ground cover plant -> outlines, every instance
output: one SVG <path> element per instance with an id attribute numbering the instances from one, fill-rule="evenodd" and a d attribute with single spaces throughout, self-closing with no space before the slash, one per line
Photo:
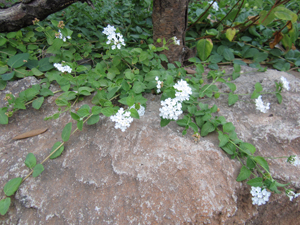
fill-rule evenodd
<path id="1" fill-rule="evenodd" d="M 216 115 L 219 106 L 209 107 L 204 101 L 209 98 L 218 98 L 222 94 L 228 95 L 228 105 L 234 105 L 239 99 L 239 95 L 235 94 L 236 86 L 233 81 L 241 75 L 241 65 L 248 65 L 261 71 L 266 70 L 266 65 L 283 71 L 298 70 L 300 65 L 298 11 L 299 5 L 298 1 L 234 1 L 230 0 L 218 1 L 190 1 L 188 25 L 186 36 L 187 47 L 197 49 L 196 55 L 183 62 L 176 61 L 172 63 L 168 62 L 168 56 L 159 53 L 166 50 L 172 45 L 182 45 L 176 36 L 170 39 L 152 39 L 151 1 L 93 1 L 96 10 L 92 10 L 86 4 L 76 3 L 62 11 L 50 16 L 44 21 L 34 20 L 32 26 L 13 32 L 0 34 L 0 89 L 4 90 L 8 82 L 31 76 L 38 78 L 40 83 L 20 92 L 18 96 L 7 94 L 5 98 L 6 106 L 0 109 L 0 124 L 5 126 L 17 110 L 26 110 L 27 106 L 39 110 L 47 97 L 59 93 L 54 103 L 59 107 L 58 112 L 44 120 L 55 120 L 64 112 L 70 112 L 70 120 L 76 120 L 76 128 L 72 128 L 72 121 L 65 125 L 61 137 L 62 141 L 54 143 L 52 150 L 42 162 L 38 163 L 33 153 L 28 153 L 24 164 L 31 170 L 25 178 L 19 177 L 9 180 L 4 187 L 4 196 L 0 202 L 0 212 L 2 216 L 8 211 L 11 201 L 10 197 L 16 192 L 21 184 L 30 176 L 37 177 L 44 171 L 43 165 L 47 160 L 59 157 L 64 152 L 64 145 L 75 132 L 82 130 L 84 124 L 91 125 L 100 121 L 100 114 L 110 118 L 115 124 L 115 128 L 125 132 L 134 118 L 138 119 L 143 116 L 147 99 L 143 97 L 144 93 L 161 94 L 161 107 L 158 113 L 161 118 L 161 126 L 166 126 L 172 121 L 185 128 L 181 134 L 186 135 L 188 129 L 193 129 L 195 140 L 205 136 L 212 132 L 218 132 L 219 147 L 233 159 L 237 159 L 242 165 L 236 181 L 246 181 L 250 185 L 253 204 L 261 205 L 267 202 L 271 193 L 285 193 L 291 200 L 299 195 L 294 190 L 287 188 L 288 184 L 280 184 L 271 175 L 267 159 L 255 154 L 256 147 L 239 139 L 231 122 L 227 122 L 225 117 Z M 273 92 L 267 94 L 260 83 L 255 84 L 254 91 L 248 96 L 259 112 L 266 113 L 271 103 L 264 103 L 261 96 L 275 94 L 279 103 L 283 101 L 281 93 L 284 89 L 289 90 L 289 82 L 283 77 L 275 83 Z M 93 94 L 92 106 L 84 105 L 76 111 L 73 106 L 79 101 Z M 219 82 L 226 84 L 230 89 L 230 93 L 221 93 L 215 83 Z M 218 67 L 227 64 L 233 65 L 234 69 L 232 74 L 227 74 Z M 282 156 L 297 167 L 300 163 L 297 156 Z M 53 93 L 50 89 L 50 84 L 58 84 L 61 89 Z M 184 66 L 194 68 L 196 73 L 188 75 Z M 204 66 L 212 70 L 204 76 Z M 208 79 L 210 83 L 204 83 L 204 78 Z M 117 107 L 116 101 L 123 105 Z"/>

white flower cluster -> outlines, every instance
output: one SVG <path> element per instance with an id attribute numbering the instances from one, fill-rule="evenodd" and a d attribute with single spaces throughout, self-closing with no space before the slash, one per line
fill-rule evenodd
<path id="1" fill-rule="evenodd" d="M 282 76 L 281 79 L 282 85 L 283 83 L 283 88 L 287 89 L 285 90 L 290 90 L 289 83 L 286 78 Z"/>
<path id="2" fill-rule="evenodd" d="M 269 108 L 270 110 L 270 103 L 266 103 L 265 106 L 262 100 L 262 96 L 261 95 L 255 100 L 256 108 L 257 109 L 262 112 L 265 113 L 266 113 Z"/>
<path id="3" fill-rule="evenodd" d="M 52 65 L 58 69 L 58 70 L 62 72 L 66 72 L 71 73 L 72 71 L 71 67 L 67 65 L 63 66 L 63 65 L 59 63 L 55 63 Z"/>
<path id="4" fill-rule="evenodd" d="M 214 2 L 212 6 L 214 10 L 215 9 L 217 12 L 219 9 L 219 7 L 217 2 Z M 211 4 L 213 2 L 211 1 L 207 3 Z"/>
<path id="5" fill-rule="evenodd" d="M 176 45 L 180 45 L 180 39 L 179 41 L 175 35 L 173 38 L 175 46 Z"/>
<path id="6" fill-rule="evenodd" d="M 121 107 L 116 114 L 116 115 L 111 116 L 110 119 L 114 122 L 116 122 L 115 126 L 115 130 L 116 129 L 120 128 L 123 133 L 130 125 L 133 120 L 134 119 L 130 116 L 131 114 L 129 110 L 126 110 L 126 111 Z M 145 108 L 142 106 L 140 106 L 140 109 L 136 111 L 138 111 L 139 116 L 143 116 L 145 112 Z M 128 109 L 130 109 L 136 106 L 133 106 Z"/>
<path id="7" fill-rule="evenodd" d="M 113 51 L 115 48 L 121 49 L 121 45 L 125 46 L 124 39 L 123 40 L 123 35 L 119 33 L 115 33 L 116 29 L 112 26 L 108 25 L 104 30 L 102 33 L 106 34 L 108 39 L 108 42 L 107 40 L 106 44 L 110 44 L 113 43 L 112 47 Z"/>
<path id="8" fill-rule="evenodd" d="M 292 155 L 287 159 L 287 163 L 288 162 L 293 165 L 296 166 L 300 165 L 300 161 L 298 157 L 299 156 L 293 155 Z"/>
<path id="9" fill-rule="evenodd" d="M 160 110 L 160 116 L 165 119 L 170 119 L 177 120 L 179 115 L 180 115 L 184 112 L 181 110 L 182 106 L 181 102 L 185 100 L 188 100 L 191 94 L 192 94 L 192 90 L 188 85 L 186 81 L 180 80 L 173 86 L 176 90 L 175 96 L 176 96 L 174 99 L 168 98 L 163 101 L 161 101 L 162 108 L 158 109 Z"/>
<path id="10" fill-rule="evenodd" d="M 65 36 L 60 32 L 62 31 L 58 30 L 59 34 L 59 36 L 55 38 L 57 38 L 62 39 L 65 43 L 67 39 L 71 39 L 71 37 L 69 36 Z"/>
<path id="11" fill-rule="evenodd" d="M 179 102 L 178 102 L 176 98 L 174 99 L 168 98 L 163 101 L 161 101 L 162 108 L 158 109 L 160 110 L 160 114 L 159 114 L 162 118 L 167 119 L 172 119 L 177 120 L 179 115 L 180 115 L 184 112 L 180 109 L 182 108 L 182 104 Z"/>
<path id="12" fill-rule="evenodd" d="M 174 86 L 175 89 L 177 90 L 175 95 L 177 100 L 178 101 L 182 102 L 183 101 L 188 100 L 190 96 L 192 93 L 192 89 L 188 86 L 187 82 L 181 79 L 181 80 L 177 82 Z"/>
<path id="13" fill-rule="evenodd" d="M 298 198 L 296 197 L 300 196 L 300 193 L 297 193 L 297 194 L 293 191 L 289 189 L 286 191 L 287 198 L 288 196 L 291 202 L 293 199 L 294 198 Z"/>
<path id="14" fill-rule="evenodd" d="M 162 80 L 161 82 L 157 76 L 156 76 L 155 80 L 157 81 L 157 87 L 156 85 L 157 89 L 157 93 L 160 93 L 161 92 L 160 88 L 162 87 L 161 83 L 162 85 Z"/>
<path id="15" fill-rule="evenodd" d="M 252 198 L 252 204 L 255 205 L 256 205 L 256 204 L 260 206 L 260 205 L 264 204 L 268 201 L 271 194 L 271 192 L 270 192 L 265 189 L 262 190 L 261 187 L 253 187 L 252 185 L 251 189 L 250 193 L 251 193 L 253 197 Z"/>

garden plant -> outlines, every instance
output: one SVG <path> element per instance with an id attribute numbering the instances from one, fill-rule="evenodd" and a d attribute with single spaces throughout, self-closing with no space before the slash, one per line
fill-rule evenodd
<path id="1" fill-rule="evenodd" d="M 76 131 L 82 131 L 83 127 L 97 123 L 103 115 L 110 118 L 115 124 L 115 129 L 125 132 L 134 119 L 143 119 L 147 100 L 142 94 L 151 93 L 161 96 L 161 107 L 158 113 L 161 118 L 161 127 L 166 126 L 173 120 L 184 129 L 181 135 L 186 135 L 188 129 L 192 129 L 194 138 L 198 140 L 213 132 L 218 132 L 219 147 L 233 159 L 241 162 L 241 169 L 235 181 L 246 181 L 251 187 L 252 203 L 258 205 L 265 204 L 272 193 L 280 194 L 282 190 L 291 201 L 300 195 L 288 187 L 290 183 L 282 184 L 275 180 L 270 172 L 268 159 L 256 154 L 256 147 L 238 138 L 234 125 L 223 116 L 218 114 L 218 105 L 210 107 L 205 102 L 210 98 L 218 98 L 222 95 L 228 95 L 228 106 L 234 105 L 239 99 L 234 80 L 243 75 L 241 66 L 247 65 L 263 72 L 268 67 L 284 71 L 294 70 L 300 72 L 299 10 L 299 2 L 295 0 L 271 0 L 267 1 L 251 0 L 189 1 L 188 24 L 185 40 L 186 48 L 198 50 L 194 56 L 185 61 L 169 62 L 165 52 L 173 45 L 183 45 L 179 37 L 152 39 L 152 1 L 116 0 L 93 1 L 94 10 L 86 4 L 76 3 L 42 21 L 35 19 L 32 25 L 17 31 L 0 34 L 0 90 L 5 90 L 7 83 L 31 76 L 38 78 L 39 83 L 21 92 L 16 96 L 10 93 L 5 95 L 6 106 L 0 109 L 0 125 L 5 126 L 16 111 L 32 107 L 37 110 L 41 108 L 46 98 L 57 94 L 55 104 L 59 107 L 57 112 L 44 120 L 55 120 L 64 112 L 70 113 L 70 122 L 65 125 L 61 135 L 61 141 L 54 143 L 51 151 L 43 161 L 38 163 L 34 154 L 29 153 L 24 160 L 29 172 L 26 177 L 13 178 L 5 184 L 0 203 L 0 214 L 5 215 L 9 209 L 11 197 L 30 176 L 36 177 L 42 174 L 46 160 L 60 157 L 65 150 L 64 145 Z M 280 104 L 283 100 L 281 92 L 290 90 L 289 82 L 284 76 L 274 84 L 274 92 L 264 92 L 263 87 L 258 81 L 253 88 L 253 92 L 249 94 L 249 101 L 256 106 L 258 112 L 266 113 L 273 103 L 263 102 L 264 96 L 275 95 Z M 76 103 L 91 95 L 93 108 L 86 104 L 75 110 Z M 297 167 L 300 163 L 298 156 L 282 156 Z M 223 83 L 229 87 L 230 93 L 221 93 L 216 83 Z M 222 65 L 233 65 L 233 72 L 229 74 L 221 69 Z M 53 93 L 50 88 L 53 83 L 61 88 Z M 195 69 L 195 74 L 187 74 L 187 69 Z M 205 66 L 210 69 L 208 74 L 204 73 Z M 76 127 L 71 126 L 75 119 Z"/>

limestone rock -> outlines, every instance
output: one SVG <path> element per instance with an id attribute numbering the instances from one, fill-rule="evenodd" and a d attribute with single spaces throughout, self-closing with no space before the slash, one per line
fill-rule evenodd
<path id="1" fill-rule="evenodd" d="M 65 145 L 65 150 L 61 156 L 44 164 L 45 170 L 39 177 L 26 180 L 12 199 L 12 204 L 7 215 L 0 217 L 2 224 L 297 224 L 299 212 L 299 198 L 291 202 L 283 195 L 272 194 L 268 203 L 262 206 L 252 206 L 250 186 L 235 180 L 241 167 L 239 160 L 232 160 L 218 146 L 218 139 L 215 133 L 203 138 L 197 143 L 193 142 L 192 131 L 182 138 L 181 133 L 183 129 L 173 122 L 161 129 L 159 115 L 160 97 L 148 94 L 144 96 L 148 99 L 145 115 L 139 120 L 135 120 L 125 132 L 114 129 L 114 124 L 110 119 L 103 116 L 97 124 L 89 126 L 85 124 L 82 132 L 76 132 Z M 289 82 L 292 90 L 283 92 L 283 102 L 280 106 L 273 95 L 263 96 L 263 100 L 271 103 L 270 110 L 264 114 L 256 110 L 254 104 L 249 104 L 250 97 L 241 97 L 242 100 L 229 108 L 226 96 L 209 102 L 210 105 L 216 104 L 220 109 L 219 115 L 222 115 L 235 125 L 239 138 L 255 145 L 257 149 L 257 154 L 267 157 L 289 155 L 300 155 L 300 122 L 299 118 L 300 104 L 300 80 L 289 74 L 272 70 L 262 73 L 253 72 L 251 68 L 244 67 L 245 73 L 235 81 L 237 88 L 236 93 L 252 93 L 255 82 L 261 82 L 265 92 L 274 90 L 274 81 L 279 81 L 281 76 L 285 76 Z M 49 153 L 54 143 L 61 140 L 61 132 L 65 124 L 73 120 L 68 113 L 63 113 L 57 120 L 47 121 L 42 120 L 58 111 L 54 101 L 57 96 L 47 98 L 40 110 L 30 108 L 15 112 L 8 125 L 0 125 L 0 157 L 1 162 L 0 181 L 1 190 L 7 181 L 18 176 L 26 176 L 29 171 L 23 163 L 29 151 L 34 153 L 40 163 Z M 269 160 L 271 172 L 275 178 L 282 182 L 291 182 L 296 191 L 300 189 L 300 168 L 286 163 L 286 159 Z M 31 78 L 11 83 L 0 95 L 2 100 L 7 90 L 16 93 L 38 81 Z M 48 126 L 48 131 L 35 137 L 19 140 L 11 140 L 15 135 Z M 77 104 L 74 108 L 90 103 L 91 97 Z M 227 87 L 219 84 L 224 93 Z"/>

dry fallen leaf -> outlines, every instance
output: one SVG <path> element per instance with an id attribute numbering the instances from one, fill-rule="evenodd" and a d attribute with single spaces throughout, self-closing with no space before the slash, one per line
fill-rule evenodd
<path id="1" fill-rule="evenodd" d="M 188 74 L 195 74 L 197 72 L 195 70 L 187 68 L 183 68 L 187 71 Z"/>
<path id="2" fill-rule="evenodd" d="M 47 131 L 48 129 L 49 128 L 46 128 L 42 129 L 38 129 L 23 133 L 24 134 L 17 135 L 17 136 L 13 138 L 13 140 L 17 140 L 26 138 L 36 136 Z"/>

